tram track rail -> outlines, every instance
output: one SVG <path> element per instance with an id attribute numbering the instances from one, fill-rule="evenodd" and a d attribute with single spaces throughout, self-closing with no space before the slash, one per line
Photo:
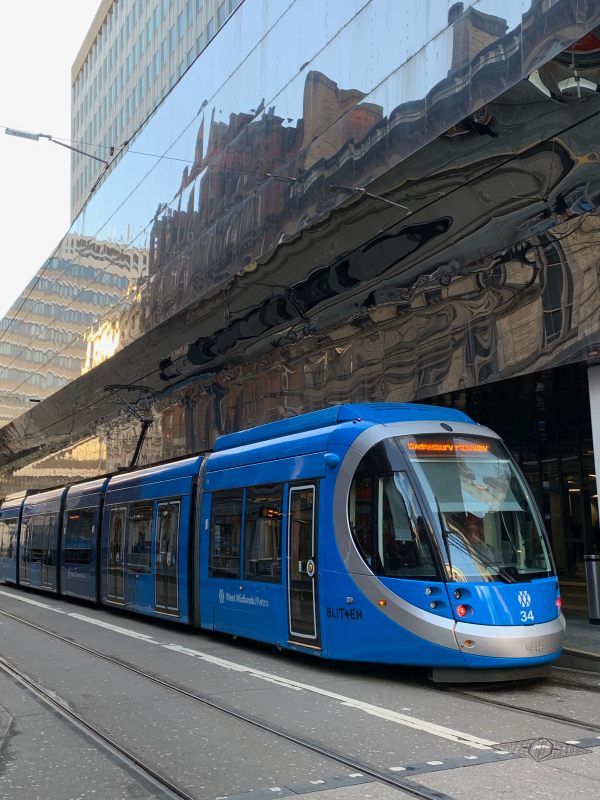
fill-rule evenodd
<path id="1" fill-rule="evenodd" d="M 398 790 L 409 796 L 429 800 L 453 800 L 450 796 L 438 791 L 416 784 L 409 780 L 389 775 L 386 771 L 329 748 L 305 737 L 290 732 L 247 714 L 238 711 L 203 694 L 189 690 L 151 674 L 113 656 L 108 655 L 1 609 L 0 615 L 132 673 L 162 687 L 224 714 L 239 722 L 243 722 L 254 728 L 270 734 Z M 109 736 L 71 709 L 68 704 L 54 693 L 47 690 L 4 658 L 0 657 L 0 668 L 44 702 L 107 750 L 114 753 L 127 769 L 162 791 L 167 799 L 198 800 L 195 796 L 146 764 L 131 751 L 121 746 Z"/>
<path id="2" fill-rule="evenodd" d="M 484 697 L 476 693 L 450 687 L 439 688 L 438 690 L 467 700 L 532 716 L 571 726 L 595 734 L 600 734 L 600 724 L 576 719 L 563 715 L 501 700 L 489 697 Z M 582 686 L 573 685 L 566 681 L 556 681 L 561 687 L 577 691 L 582 690 Z M 591 691 L 600 692 L 600 687 Z"/>
<path id="3" fill-rule="evenodd" d="M 196 800 L 196 798 L 169 778 L 156 770 L 142 760 L 131 751 L 121 745 L 114 739 L 86 720 L 54 693 L 47 690 L 25 673 L 14 666 L 4 658 L 0 656 L 0 670 L 26 689 L 44 704 L 48 706 L 63 719 L 73 725 L 99 748 L 115 758 L 125 770 L 153 790 L 158 790 L 167 800 Z"/>

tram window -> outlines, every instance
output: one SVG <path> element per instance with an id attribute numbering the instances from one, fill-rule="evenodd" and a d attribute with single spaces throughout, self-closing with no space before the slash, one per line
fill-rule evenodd
<path id="1" fill-rule="evenodd" d="M 21 530 L 21 537 L 19 552 L 19 557 L 21 562 L 29 561 L 31 556 L 30 550 L 31 546 L 31 518 L 27 517 L 22 519 Z"/>
<path id="2" fill-rule="evenodd" d="M 349 505 L 350 524 L 354 538 L 365 561 L 372 567 L 373 545 L 373 525 L 374 503 L 373 488 L 374 480 L 371 476 L 367 478 L 358 478 L 352 483 Z"/>
<path id="3" fill-rule="evenodd" d="M 177 561 L 179 526 L 180 501 L 172 501 L 167 503 L 159 503 L 157 513 L 157 531 L 155 549 L 156 565 L 162 567 L 172 567 L 174 570 Z"/>
<path id="4" fill-rule="evenodd" d="M 391 474 L 355 478 L 351 489 L 349 505 L 349 518 L 353 535 L 360 552 L 367 564 L 378 574 L 390 577 L 398 577 L 428 580 L 437 577 L 433 557 L 416 498 L 404 472 L 396 472 Z"/>
<path id="5" fill-rule="evenodd" d="M 42 561 L 46 565 L 51 566 L 55 564 L 56 524 L 57 515 L 54 513 L 48 513 L 45 515 L 44 526 Z"/>
<path id="6" fill-rule="evenodd" d="M 0 520 L 0 558 L 12 558 L 14 554 L 14 544 L 16 539 L 17 527 L 18 522 L 17 518 L 8 518 Z"/>
<path id="7" fill-rule="evenodd" d="M 94 510 L 72 510 L 67 513 L 67 518 L 65 528 L 65 564 L 75 564 L 83 565 L 90 564 L 91 560 L 92 538 L 94 531 Z"/>
<path id="8" fill-rule="evenodd" d="M 266 485 L 248 489 L 246 493 L 245 514 L 245 544 L 244 579 L 266 582 L 281 582 L 281 551 L 283 487 L 279 485 Z"/>
<path id="9" fill-rule="evenodd" d="M 28 518 L 30 535 L 29 537 L 28 560 L 34 562 L 41 562 L 44 549 L 45 538 L 46 518 L 46 514 L 39 514 Z"/>
<path id="10" fill-rule="evenodd" d="M 152 502 L 132 503 L 129 509 L 128 544 L 127 570 L 137 572 L 150 572 L 152 537 L 152 528 L 153 506 Z"/>
<path id="11" fill-rule="evenodd" d="M 210 559 L 209 574 L 214 577 L 240 578 L 240 555 L 242 504 L 242 490 L 214 492 L 212 498 Z"/>

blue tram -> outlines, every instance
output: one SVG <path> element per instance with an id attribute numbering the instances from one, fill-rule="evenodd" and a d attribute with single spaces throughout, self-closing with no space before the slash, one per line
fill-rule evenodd
<path id="1" fill-rule="evenodd" d="M 220 437 L 211 453 L 31 495 L 7 498 L 0 509 L 0 579 L 212 630 L 221 631 L 328 658 L 429 666 L 437 679 L 529 675 L 559 657 L 564 631 L 558 584 L 543 524 L 523 478 L 497 435 L 457 410 L 409 404 L 358 404 L 333 407 Z"/>

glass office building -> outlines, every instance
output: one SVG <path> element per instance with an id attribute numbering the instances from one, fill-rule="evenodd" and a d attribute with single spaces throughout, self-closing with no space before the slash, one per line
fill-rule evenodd
<path id="1" fill-rule="evenodd" d="M 600 111 L 600 6 L 578 0 L 422 2 L 403 0 L 245 0 L 237 6 L 114 161 L 52 259 L 54 284 L 73 286 L 68 296 L 54 301 L 40 329 L 23 328 L 14 350 L 0 354 L 0 391 L 16 399 L 0 430 L 1 489 L 50 485 L 123 467 L 131 460 L 140 426 L 129 407 L 150 407 L 154 420 L 140 457 L 143 464 L 212 447 L 216 435 L 337 403 L 352 401 L 416 401 L 458 405 L 501 433 L 523 466 L 543 509 L 564 586 L 582 584 L 582 553 L 598 548 L 594 451 L 600 452 L 600 167 L 596 122 Z M 101 302 L 84 305 L 85 292 L 103 281 L 103 266 L 120 280 Z M 33 296 L 27 289 L 3 325 L 5 340 L 29 319 L 20 304 Z M 36 348 L 41 354 L 34 367 L 8 382 L 16 359 Z M 80 327 L 67 324 L 74 312 L 89 314 Z M 67 351 L 73 373 L 56 371 Z M 135 25 L 148 24 L 150 2 Z"/>

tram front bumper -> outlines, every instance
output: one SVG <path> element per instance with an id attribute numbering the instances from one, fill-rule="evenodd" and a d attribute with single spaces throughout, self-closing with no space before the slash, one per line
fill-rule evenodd
<path id="1" fill-rule="evenodd" d="M 557 655 L 562 647 L 566 625 L 562 612 L 556 619 L 545 623 L 519 626 L 504 626 L 480 625 L 457 621 L 454 631 L 459 650 L 466 656 L 515 660 L 531 659 L 539 662 Z M 469 659 L 471 666 L 473 661 Z"/>

